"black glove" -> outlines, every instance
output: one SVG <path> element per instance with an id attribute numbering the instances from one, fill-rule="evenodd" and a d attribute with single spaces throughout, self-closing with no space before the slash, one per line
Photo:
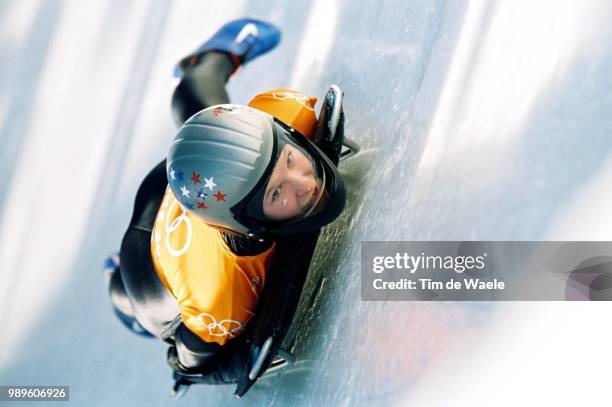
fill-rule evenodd
<path id="1" fill-rule="evenodd" d="M 177 351 L 175 346 L 168 347 L 167 358 L 167 362 L 169 366 L 173 369 L 173 371 L 181 375 L 188 375 L 194 373 L 189 371 L 189 369 L 182 365 L 179 359 Z"/>

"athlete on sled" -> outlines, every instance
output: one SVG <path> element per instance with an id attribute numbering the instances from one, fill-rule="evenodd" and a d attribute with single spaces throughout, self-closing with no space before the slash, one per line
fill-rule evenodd
<path id="1" fill-rule="evenodd" d="M 343 183 L 336 168 L 342 145 L 342 92 L 334 86 L 328 91 L 319 121 L 313 111 L 317 99 L 289 89 L 276 89 L 257 95 L 245 106 L 230 104 L 224 86 L 231 74 L 240 66 L 275 47 L 281 35 L 274 26 L 259 20 L 242 19 L 226 24 L 195 52 L 182 60 L 177 67 L 178 84 L 172 99 L 173 114 L 180 128 L 173 141 L 167 157 L 146 176 L 137 192 L 133 215 L 122 242 L 119 257 L 110 258 L 110 294 L 115 312 L 124 324 L 137 334 L 159 338 L 170 344 L 167 361 L 174 370 L 177 384 L 206 383 L 243 383 L 242 395 L 263 371 L 260 364 L 269 365 L 272 356 L 261 358 L 263 336 L 282 338 L 295 307 L 320 228 L 336 219 L 344 208 L 346 197 Z"/>

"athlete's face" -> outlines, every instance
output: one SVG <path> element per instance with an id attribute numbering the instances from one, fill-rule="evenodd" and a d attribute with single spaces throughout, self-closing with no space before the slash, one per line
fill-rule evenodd
<path id="1" fill-rule="evenodd" d="M 321 190 L 321 183 L 317 176 L 312 162 L 297 148 L 288 144 L 283 147 L 266 188 L 263 207 L 264 213 L 271 220 L 287 220 L 305 212 L 315 204 Z"/>

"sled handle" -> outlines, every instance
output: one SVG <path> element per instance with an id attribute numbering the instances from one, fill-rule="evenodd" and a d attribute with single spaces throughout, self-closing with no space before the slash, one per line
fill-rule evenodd
<path id="1" fill-rule="evenodd" d="M 355 142 L 345 137 L 342 144 L 342 149 L 341 151 L 339 161 L 343 161 L 355 155 L 359 152 L 360 148 L 360 146 Z"/>
<path id="2" fill-rule="evenodd" d="M 248 376 L 250 380 L 255 380 L 259 372 L 260 371 L 272 345 L 273 340 L 272 335 L 266 339 L 263 345 L 253 366 L 250 371 Z"/>
<path id="3" fill-rule="evenodd" d="M 295 357 L 289 352 L 281 348 L 278 350 L 276 355 L 270 365 L 262 375 L 264 377 L 272 374 L 278 371 L 294 364 L 295 362 Z"/>

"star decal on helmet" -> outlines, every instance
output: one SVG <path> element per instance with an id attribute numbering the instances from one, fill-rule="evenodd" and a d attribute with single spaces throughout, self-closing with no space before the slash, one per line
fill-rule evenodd
<path id="1" fill-rule="evenodd" d="M 224 113 L 235 113 L 241 110 L 238 107 L 234 106 L 217 106 L 212 112 L 213 116 L 218 116 Z"/>
<path id="2" fill-rule="evenodd" d="M 221 201 L 225 201 L 225 196 L 226 198 L 227 194 L 223 194 L 219 191 L 217 191 L 217 192 L 214 196 L 217 202 Z"/>
<path id="3" fill-rule="evenodd" d="M 189 198 L 190 191 L 187 189 L 185 185 L 182 185 L 180 189 L 183 196 Z"/>
<path id="4" fill-rule="evenodd" d="M 205 178 L 205 185 L 204 187 L 209 189 L 212 191 L 215 186 L 217 186 L 217 184 L 213 182 L 213 177 L 209 177 L 211 178 Z"/>
<path id="5" fill-rule="evenodd" d="M 181 195 L 180 203 L 186 208 L 192 210 L 197 209 L 208 210 L 210 203 L 206 202 L 209 194 L 205 190 L 215 191 L 216 184 L 213 177 L 208 178 L 192 169 L 190 179 L 192 183 L 185 182 L 185 172 L 178 168 L 170 167 L 168 173 L 170 182 L 174 187 L 177 192 L 176 196 Z M 216 202 L 225 202 L 227 195 L 218 190 L 213 195 Z"/>
<path id="6" fill-rule="evenodd" d="M 191 179 L 195 186 L 196 185 L 199 183 L 201 183 L 200 176 L 200 174 L 199 174 L 194 171 L 192 173 Z"/>

